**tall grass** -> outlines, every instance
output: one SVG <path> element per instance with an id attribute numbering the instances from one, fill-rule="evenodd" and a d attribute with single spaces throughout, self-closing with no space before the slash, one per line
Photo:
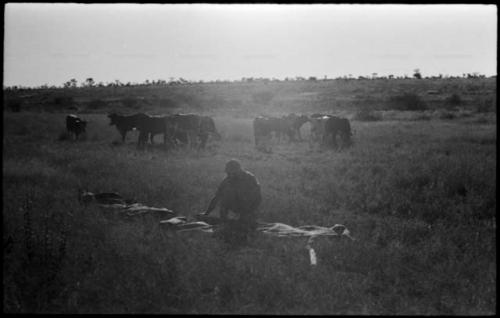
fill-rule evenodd
<path id="1" fill-rule="evenodd" d="M 494 314 L 496 309 L 496 124 L 454 120 L 351 122 L 355 131 L 354 146 L 347 151 L 310 150 L 307 143 L 275 144 L 271 155 L 255 151 L 250 119 L 223 116 L 215 118 L 224 141 L 210 151 L 166 150 L 159 146 L 151 146 L 145 151 L 137 151 L 133 134 L 125 144 L 112 144 L 120 136 L 104 115 L 89 115 L 88 138 L 83 141 L 56 140 L 64 126 L 64 114 L 8 113 L 4 121 L 3 187 L 4 232 L 4 313 L 88 313 L 295 314 Z M 357 240 L 353 242 L 337 238 L 318 239 L 315 246 L 319 261 L 316 267 L 310 266 L 304 239 L 259 236 L 247 246 L 236 249 L 204 233 L 172 233 L 161 227 L 157 219 L 151 216 L 135 219 L 126 218 L 118 213 L 94 206 L 84 207 L 77 203 L 77 189 L 82 187 L 92 191 L 115 191 L 149 205 L 168 207 L 182 215 L 191 216 L 205 209 L 218 184 L 224 177 L 223 167 L 228 158 L 237 158 L 260 180 L 264 199 L 258 215 L 261 220 L 298 226 L 309 224 L 325 225 L 345 224 Z"/>

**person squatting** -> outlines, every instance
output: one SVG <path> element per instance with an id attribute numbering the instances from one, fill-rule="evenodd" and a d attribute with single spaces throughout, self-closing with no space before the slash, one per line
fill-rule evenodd
<path id="1" fill-rule="evenodd" d="M 257 210 L 262 200 L 260 184 L 254 175 L 248 171 L 244 170 L 238 160 L 232 159 L 226 163 L 225 168 L 226 178 L 222 181 L 217 190 L 215 195 L 211 200 L 205 212 L 199 214 L 202 216 L 208 216 L 215 208 L 219 203 L 220 207 L 220 216 L 222 221 L 225 226 L 223 232 L 226 239 L 233 241 L 242 239 L 246 241 L 255 231 L 257 224 Z M 228 217 L 230 211 L 237 216 L 237 220 L 230 220 Z"/>

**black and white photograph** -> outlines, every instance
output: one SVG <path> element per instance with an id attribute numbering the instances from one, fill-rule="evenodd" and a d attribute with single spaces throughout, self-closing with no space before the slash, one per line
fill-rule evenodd
<path id="1" fill-rule="evenodd" d="M 3 92 L 3 314 L 354 315 L 496 315 L 497 301 L 496 225 L 497 103 L 497 8 L 496 4 L 184 3 L 12 3 L 4 3 Z"/>

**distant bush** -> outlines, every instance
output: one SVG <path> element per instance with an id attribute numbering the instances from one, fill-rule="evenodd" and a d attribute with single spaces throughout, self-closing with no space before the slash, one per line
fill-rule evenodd
<path id="1" fill-rule="evenodd" d="M 165 98 L 163 98 L 158 100 L 158 106 L 164 108 L 174 108 L 178 106 L 178 103 L 175 101 L 171 99 Z"/>
<path id="2" fill-rule="evenodd" d="M 20 112 L 21 110 L 22 101 L 18 99 L 11 99 L 13 100 L 8 100 L 6 103 L 7 107 L 13 112 Z"/>
<path id="3" fill-rule="evenodd" d="M 107 104 L 106 102 L 100 99 L 96 99 L 92 100 L 88 103 L 87 108 L 90 109 L 95 110 L 105 108 Z"/>
<path id="4" fill-rule="evenodd" d="M 417 111 L 421 110 L 425 110 L 428 108 L 427 105 L 421 97 L 416 94 L 412 93 L 403 93 L 405 94 L 393 96 L 389 98 L 389 104 L 391 109 L 402 110 Z"/>
<path id="5" fill-rule="evenodd" d="M 409 120 L 415 121 L 426 120 L 431 120 L 431 116 L 429 114 L 425 113 L 419 113 L 414 116 L 411 116 Z"/>
<path id="6" fill-rule="evenodd" d="M 259 92 L 252 94 L 252 97 L 253 101 L 259 104 L 269 104 L 269 103 L 274 97 L 274 93 L 270 91 L 262 91 L 260 92 Z"/>
<path id="7" fill-rule="evenodd" d="M 226 138 L 228 141 L 237 142 L 246 142 L 244 143 L 252 142 L 252 139 L 249 137 L 242 134 L 238 134 L 234 133 L 236 134 L 232 134 Z"/>
<path id="8" fill-rule="evenodd" d="M 488 98 L 479 99 L 481 100 L 476 101 L 476 111 L 480 113 L 487 112 L 496 112 L 496 103 L 495 99 L 491 97 L 486 97 Z"/>
<path id="9" fill-rule="evenodd" d="M 227 99 L 223 96 L 219 94 L 212 94 L 206 101 L 206 105 L 210 107 L 211 108 L 215 108 L 224 107 L 230 104 Z"/>
<path id="10" fill-rule="evenodd" d="M 139 103 L 137 99 L 132 97 L 126 97 L 121 100 L 122 103 L 125 107 L 130 108 L 136 109 L 140 107 Z"/>
<path id="11" fill-rule="evenodd" d="M 382 119 L 382 116 L 379 114 L 377 114 L 373 111 L 367 109 L 363 109 L 356 112 L 353 118 L 353 120 L 362 121 L 377 121 Z"/>
<path id="12" fill-rule="evenodd" d="M 461 98 L 457 93 L 454 93 L 450 96 L 445 99 L 446 104 L 453 106 L 458 106 L 462 104 L 463 104 L 463 102 Z"/>
<path id="13" fill-rule="evenodd" d="M 472 123 L 479 124 L 490 124 L 495 123 L 495 118 L 487 115 L 485 116 L 481 114 L 482 115 L 480 115 L 471 121 Z"/>
<path id="14" fill-rule="evenodd" d="M 455 113 L 445 110 L 439 111 L 438 118 L 443 119 L 455 119 L 457 117 Z"/>
<path id="15" fill-rule="evenodd" d="M 53 103 L 54 108 L 59 109 L 70 108 L 75 106 L 74 100 L 73 97 L 69 96 L 57 96 L 53 98 Z"/>

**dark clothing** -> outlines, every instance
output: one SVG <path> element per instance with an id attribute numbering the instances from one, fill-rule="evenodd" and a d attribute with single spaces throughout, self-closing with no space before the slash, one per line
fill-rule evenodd
<path id="1" fill-rule="evenodd" d="M 214 209 L 219 202 L 220 206 L 220 214 L 221 218 L 224 222 L 224 226 L 215 235 L 220 237 L 227 243 L 231 245 L 246 243 L 255 233 L 257 227 L 256 216 L 256 211 L 261 201 L 261 192 L 259 183 L 253 174 L 238 168 L 235 172 L 229 173 L 227 177 L 220 184 L 215 195 L 211 201 L 205 214 L 209 214 Z M 230 210 L 238 216 L 238 220 L 228 220 L 227 217 Z"/>
<path id="2" fill-rule="evenodd" d="M 255 221 L 256 216 L 255 211 L 261 202 L 261 195 L 260 186 L 257 180 L 253 174 L 247 171 L 242 170 L 232 175 L 228 175 L 222 182 L 217 190 L 215 197 L 211 201 L 207 211 L 209 213 L 213 210 L 218 203 L 220 203 L 221 215 L 222 218 L 226 218 L 228 211 L 231 211 L 238 215 L 240 220 Z"/>

